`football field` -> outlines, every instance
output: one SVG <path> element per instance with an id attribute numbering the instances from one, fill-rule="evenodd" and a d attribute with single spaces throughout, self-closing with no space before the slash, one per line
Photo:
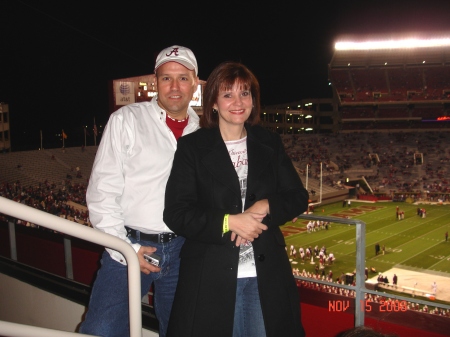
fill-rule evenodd
<path id="1" fill-rule="evenodd" d="M 350 206 L 341 202 L 323 206 L 316 206 L 313 214 L 318 215 L 357 218 L 366 223 L 366 256 L 365 267 L 376 270 L 369 273 L 369 279 L 394 268 L 405 269 L 442 277 L 448 277 L 450 283 L 450 241 L 445 240 L 445 233 L 450 231 L 450 205 L 414 204 L 403 202 L 382 202 L 372 203 L 358 202 L 354 200 Z M 307 221 L 299 219 L 296 223 L 288 223 L 282 227 L 289 255 L 289 247 L 293 244 L 298 253 L 299 247 L 326 247 L 327 254 L 333 253 L 336 259 L 332 265 L 326 265 L 323 271 L 326 276 L 332 271 L 334 279 L 343 273 L 351 273 L 355 270 L 356 252 L 356 229 L 354 225 L 331 223 L 328 230 L 322 229 L 310 232 L 306 230 Z M 296 258 L 290 256 L 293 267 L 315 273 L 316 264 L 320 261 L 315 257 L 311 260 L 302 260 L 297 252 Z M 375 254 L 375 246 L 378 242 L 385 249 L 385 253 Z M 417 208 L 425 208 L 427 217 L 418 216 Z M 404 213 L 404 218 L 400 220 L 396 217 L 397 206 L 399 211 Z"/>

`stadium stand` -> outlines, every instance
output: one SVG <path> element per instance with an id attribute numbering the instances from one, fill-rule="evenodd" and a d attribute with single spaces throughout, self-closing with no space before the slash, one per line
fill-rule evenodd
<path id="1" fill-rule="evenodd" d="M 90 175 L 95 154 L 97 150 L 97 146 L 90 146 L 82 149 L 78 148 L 53 149 L 37 151 L 29 151 L 5 153 L 0 154 L 0 182 L 8 182 L 12 183 L 19 181 L 24 186 L 30 185 L 35 186 L 45 181 L 61 186 L 65 179 L 72 179 L 78 182 L 86 183 Z"/>
<path id="2" fill-rule="evenodd" d="M 449 173 L 448 164 L 450 157 L 450 135 L 446 132 L 425 132 L 409 133 L 397 132 L 393 133 L 373 132 L 372 133 L 297 135 L 284 135 L 283 139 L 286 149 L 299 173 L 305 182 L 307 164 L 309 167 L 309 184 L 315 182 L 318 184 L 309 186 L 317 191 L 320 174 L 320 164 L 322 164 L 324 194 L 343 188 L 343 182 L 346 178 L 357 179 L 364 176 L 370 184 L 373 191 L 381 193 L 402 192 L 415 192 L 420 193 L 427 191 L 434 193 L 450 193 L 450 189 L 447 177 Z M 377 154 L 379 162 L 372 160 L 370 154 Z M 417 162 L 417 158 L 423 158 L 423 162 Z"/>

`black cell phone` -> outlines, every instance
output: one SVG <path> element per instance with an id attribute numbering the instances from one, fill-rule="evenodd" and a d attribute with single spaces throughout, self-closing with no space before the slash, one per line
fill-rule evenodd
<path id="1" fill-rule="evenodd" d="M 152 254 L 144 254 L 144 257 L 146 261 L 153 265 L 158 266 L 160 266 L 159 265 L 161 258 L 160 256 L 155 253 L 150 253 Z"/>

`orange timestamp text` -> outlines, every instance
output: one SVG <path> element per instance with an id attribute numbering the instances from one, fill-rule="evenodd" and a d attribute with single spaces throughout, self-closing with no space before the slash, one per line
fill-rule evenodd
<path id="1" fill-rule="evenodd" d="M 362 312 L 371 312 L 377 310 L 380 312 L 404 312 L 408 310 L 406 301 L 383 301 L 377 302 L 379 305 L 374 306 L 374 302 L 364 300 L 360 300 L 361 305 L 360 307 Z M 350 307 L 350 300 L 329 300 L 328 303 L 328 312 L 343 312 L 347 311 Z"/>

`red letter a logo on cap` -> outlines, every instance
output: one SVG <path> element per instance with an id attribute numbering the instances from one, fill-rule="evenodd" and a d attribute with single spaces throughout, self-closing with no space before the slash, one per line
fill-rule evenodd
<path id="1" fill-rule="evenodd" d="M 178 48 L 173 48 L 171 52 L 165 55 L 168 56 L 169 56 L 173 54 L 176 56 L 178 56 Z"/>

